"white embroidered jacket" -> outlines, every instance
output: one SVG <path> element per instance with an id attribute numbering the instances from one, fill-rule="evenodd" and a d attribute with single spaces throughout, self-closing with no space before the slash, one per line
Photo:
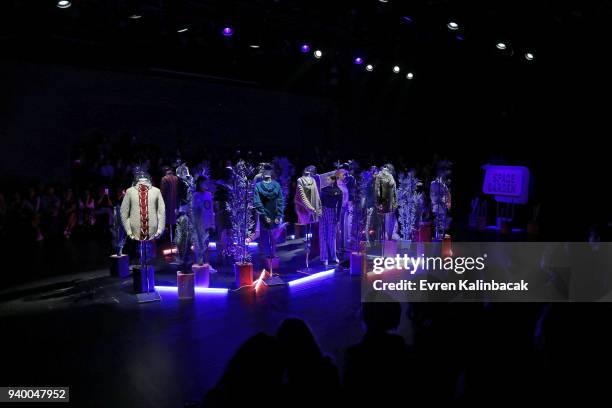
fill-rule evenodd
<path id="1" fill-rule="evenodd" d="M 121 218 L 123 226 L 128 236 L 133 239 L 141 241 L 155 239 L 159 237 L 163 232 L 165 227 L 165 204 L 160 190 L 149 183 L 141 182 L 127 189 L 126 193 L 121 205 Z M 142 195 L 143 201 L 146 197 L 146 202 L 140 203 L 141 197 L 141 185 L 147 191 L 142 191 Z M 147 224 L 148 228 L 143 231 L 143 227 Z M 142 208 L 145 212 L 140 212 Z"/>

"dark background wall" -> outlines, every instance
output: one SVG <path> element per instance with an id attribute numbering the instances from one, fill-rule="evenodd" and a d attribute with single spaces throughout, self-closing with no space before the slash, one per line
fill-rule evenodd
<path id="1" fill-rule="evenodd" d="M 287 156 L 311 156 L 315 149 L 334 149 L 339 160 L 364 155 L 363 164 L 378 164 L 403 156 L 407 164 L 418 168 L 431 162 L 434 153 L 454 161 L 454 201 L 457 213 L 466 216 L 470 201 L 481 189 L 483 172 L 479 167 L 486 163 L 526 165 L 531 169 L 533 178 L 531 203 L 544 202 L 542 213 L 560 231 L 576 224 L 580 235 L 592 221 L 606 223 L 610 213 L 606 200 L 602 198 L 609 153 L 601 145 L 607 106 L 602 100 L 610 82 L 602 82 L 602 68 L 587 68 L 578 58 L 566 64 L 544 57 L 534 69 L 473 65 L 442 65 L 436 69 L 422 71 L 412 84 L 399 86 L 391 80 L 384 83 L 368 83 L 368 77 L 343 82 L 336 93 L 324 98 L 261 89 L 258 85 L 142 71 L 117 71 L 58 65 L 12 62 L 0 64 L 0 136 L 2 140 L 1 178 L 12 180 L 17 176 L 63 182 L 69 173 L 71 148 L 78 141 L 85 139 L 90 131 L 98 129 L 111 137 L 124 130 L 143 140 L 163 145 L 165 154 L 172 155 L 177 145 L 210 146 L 227 146 L 233 149 L 260 149 Z"/>
<path id="2" fill-rule="evenodd" d="M 336 115 L 335 105 L 325 99 L 256 89 L 252 87 L 228 83 L 215 83 L 195 78 L 188 79 L 151 74 L 135 74 L 40 64 L 13 63 L 0 65 L 2 92 L 0 115 L 0 136 L 3 141 L 0 173 L 4 176 L 33 176 L 54 180 L 65 178 L 69 173 L 71 147 L 93 130 L 99 130 L 110 136 L 126 131 L 144 141 L 162 145 L 170 152 L 176 149 L 177 142 L 203 146 L 209 145 L 226 146 L 238 149 L 242 146 L 257 146 L 266 150 L 300 151 L 305 145 L 312 146 L 330 138 Z"/>

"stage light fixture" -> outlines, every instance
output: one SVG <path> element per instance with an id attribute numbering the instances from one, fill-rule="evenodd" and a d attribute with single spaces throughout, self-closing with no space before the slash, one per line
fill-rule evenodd
<path id="1" fill-rule="evenodd" d="M 249 47 L 253 49 L 259 49 L 260 47 L 260 45 L 256 44 L 251 44 Z"/>
<path id="2" fill-rule="evenodd" d="M 57 5 L 58 8 L 63 9 L 69 8 L 71 5 L 71 1 L 67 0 L 58 0 L 56 5 Z"/>
<path id="3" fill-rule="evenodd" d="M 534 54 L 530 52 L 526 52 L 524 56 L 526 60 L 530 61 L 534 60 Z"/>
<path id="4" fill-rule="evenodd" d="M 196 287 L 194 289 L 195 293 L 206 294 L 214 294 L 225 295 L 229 293 L 229 289 L 227 288 L 210 288 L 194 286 Z"/>
<path id="5" fill-rule="evenodd" d="M 371 64 L 367 64 L 365 68 L 367 70 L 365 71 L 372 72 L 374 70 L 374 66 Z"/>
<path id="6" fill-rule="evenodd" d="M 393 70 L 393 72 L 397 74 L 398 73 L 399 73 L 401 69 L 400 68 L 398 65 L 395 65 L 392 70 Z"/>
<path id="7" fill-rule="evenodd" d="M 459 26 L 457 22 L 453 21 L 449 21 L 447 25 L 447 28 L 452 31 L 455 31 L 459 29 Z"/>
<path id="8" fill-rule="evenodd" d="M 390 1 L 388 0 L 379 0 L 379 2 L 383 3 L 387 3 Z"/>
<path id="9" fill-rule="evenodd" d="M 302 44 L 300 48 L 300 52 L 305 54 L 309 52 L 310 50 L 310 45 L 306 44 Z"/>
<path id="10" fill-rule="evenodd" d="M 408 72 L 406 76 L 407 77 L 405 78 L 410 80 L 414 78 L 414 74 L 412 72 Z"/>
<path id="11" fill-rule="evenodd" d="M 258 279 L 254 282 L 255 284 L 255 292 L 257 292 L 261 286 L 264 281 L 264 278 L 266 274 L 266 270 L 264 269 L 263 269 Z"/>
<path id="12" fill-rule="evenodd" d="M 190 29 L 186 26 L 182 26 L 177 29 L 177 33 L 183 33 L 188 31 Z"/>
<path id="13" fill-rule="evenodd" d="M 354 64 L 359 65 L 361 65 L 363 63 L 363 59 L 360 57 L 356 57 L 354 60 Z"/>
<path id="14" fill-rule="evenodd" d="M 178 248 L 174 247 L 173 248 L 163 249 L 163 255 L 168 255 L 177 254 L 178 252 Z"/>
<path id="15" fill-rule="evenodd" d="M 318 59 L 320 59 L 323 55 L 322 51 L 317 49 L 317 50 L 314 51 L 314 57 Z"/>
<path id="16" fill-rule="evenodd" d="M 335 271 L 335 269 L 329 269 L 331 270 L 324 271 L 317 273 L 301 278 L 296 279 L 288 282 L 288 287 L 293 287 L 298 286 L 302 284 L 323 278 L 329 277 L 334 275 Z"/>
<path id="17" fill-rule="evenodd" d="M 213 294 L 226 295 L 230 292 L 228 288 L 210 288 L 195 286 L 194 289 L 194 293 L 205 294 Z M 159 286 L 155 285 L 155 290 L 159 292 L 174 293 L 178 293 L 178 288 L 175 286 Z"/>
<path id="18" fill-rule="evenodd" d="M 507 49 L 507 45 L 503 42 L 499 42 L 496 44 L 496 48 L 500 50 L 502 50 L 502 51 Z"/>
<path id="19" fill-rule="evenodd" d="M 233 28 L 229 26 L 227 26 L 223 28 L 222 32 L 223 36 L 228 37 L 229 37 L 233 36 L 234 32 Z"/>
<path id="20" fill-rule="evenodd" d="M 129 16 L 130 19 L 135 20 L 142 18 L 142 15 L 140 14 L 133 14 Z"/>

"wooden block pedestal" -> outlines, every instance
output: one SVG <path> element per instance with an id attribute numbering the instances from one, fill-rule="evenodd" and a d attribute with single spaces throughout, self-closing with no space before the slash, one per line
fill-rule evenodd
<path id="1" fill-rule="evenodd" d="M 180 271 L 177 271 L 177 277 L 178 299 L 193 299 L 195 296 L 195 274 L 191 272 L 187 273 L 184 273 Z"/>
<path id="2" fill-rule="evenodd" d="M 451 257 L 452 255 L 452 244 L 451 237 L 449 234 L 445 234 L 444 238 L 442 242 L 441 255 L 444 257 Z"/>
<path id="3" fill-rule="evenodd" d="M 125 254 L 120 255 L 122 256 L 112 255 L 110 257 L 110 275 L 114 277 L 124 278 L 129 276 L 130 273 L 129 268 L 129 256 Z"/>
<path id="4" fill-rule="evenodd" d="M 383 241 L 383 256 L 388 257 L 393 257 L 397 255 L 397 241 L 390 240 L 387 240 Z"/>
<path id="5" fill-rule="evenodd" d="M 366 256 L 365 252 L 352 252 L 350 256 L 350 266 L 349 271 L 351 276 L 363 276 L 366 272 Z"/>
<path id="6" fill-rule="evenodd" d="M 432 227 L 431 222 L 422 222 L 419 227 L 418 232 L 418 237 L 417 241 L 420 242 L 431 242 L 432 234 Z"/>
<path id="7" fill-rule="evenodd" d="M 243 264 L 239 263 L 235 263 L 234 266 L 236 285 L 237 288 L 244 286 L 253 284 L 253 263 L 245 263 Z"/>
<path id="8" fill-rule="evenodd" d="M 195 286 L 198 287 L 208 288 L 210 285 L 210 264 L 197 265 L 199 264 L 192 264 L 192 270 L 195 276 Z"/>

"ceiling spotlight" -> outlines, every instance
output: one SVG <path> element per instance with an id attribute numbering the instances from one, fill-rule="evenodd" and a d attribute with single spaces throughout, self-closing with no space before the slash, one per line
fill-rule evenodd
<path id="1" fill-rule="evenodd" d="M 414 78 L 414 74 L 412 72 L 408 72 L 406 76 L 407 77 L 405 78 L 410 80 Z"/>
<path id="2" fill-rule="evenodd" d="M 259 49 L 260 47 L 260 45 L 256 44 L 251 44 L 249 47 L 253 49 Z"/>
<path id="3" fill-rule="evenodd" d="M 365 71 L 372 72 L 374 68 L 375 67 L 371 64 L 367 64 L 365 68 L 367 70 Z"/>
<path id="4" fill-rule="evenodd" d="M 400 67 L 397 65 L 396 64 L 393 68 L 393 72 L 396 73 L 396 74 L 400 72 Z"/>
<path id="5" fill-rule="evenodd" d="M 223 28 L 222 32 L 223 36 L 227 37 L 231 37 L 234 33 L 234 31 L 232 27 L 227 26 Z"/>
<path id="6" fill-rule="evenodd" d="M 309 52 L 310 50 L 310 46 L 307 44 L 302 44 L 300 48 L 300 52 L 305 54 Z"/>
<path id="7" fill-rule="evenodd" d="M 459 24 L 454 21 L 449 21 L 447 25 L 447 28 L 452 31 L 455 31 L 459 29 Z"/>
<path id="8" fill-rule="evenodd" d="M 359 65 L 361 65 L 363 63 L 363 59 L 360 57 L 356 57 L 354 60 L 354 64 Z"/>
<path id="9" fill-rule="evenodd" d="M 507 49 L 507 45 L 505 43 L 501 42 L 500 42 L 496 44 L 496 48 L 500 50 L 505 50 Z"/>
<path id="10" fill-rule="evenodd" d="M 131 19 L 136 20 L 141 18 L 143 16 L 139 14 L 133 14 L 128 17 Z"/>
<path id="11" fill-rule="evenodd" d="M 189 28 L 186 26 L 182 26 L 184 27 L 181 27 L 177 29 L 177 33 L 183 33 L 187 31 L 188 31 Z"/>
<path id="12" fill-rule="evenodd" d="M 322 51 L 317 49 L 317 50 L 314 51 L 314 57 L 318 59 L 320 59 L 321 58 L 323 54 Z"/>
<path id="13" fill-rule="evenodd" d="M 384 3 L 388 3 L 389 0 L 379 0 L 379 2 Z"/>
<path id="14" fill-rule="evenodd" d="M 526 52 L 524 56 L 526 60 L 531 61 L 534 59 L 534 54 L 529 52 Z"/>
<path id="15" fill-rule="evenodd" d="M 70 7 L 71 5 L 71 1 L 67 0 L 58 0 L 57 3 L 57 7 L 61 9 L 65 9 Z"/>

